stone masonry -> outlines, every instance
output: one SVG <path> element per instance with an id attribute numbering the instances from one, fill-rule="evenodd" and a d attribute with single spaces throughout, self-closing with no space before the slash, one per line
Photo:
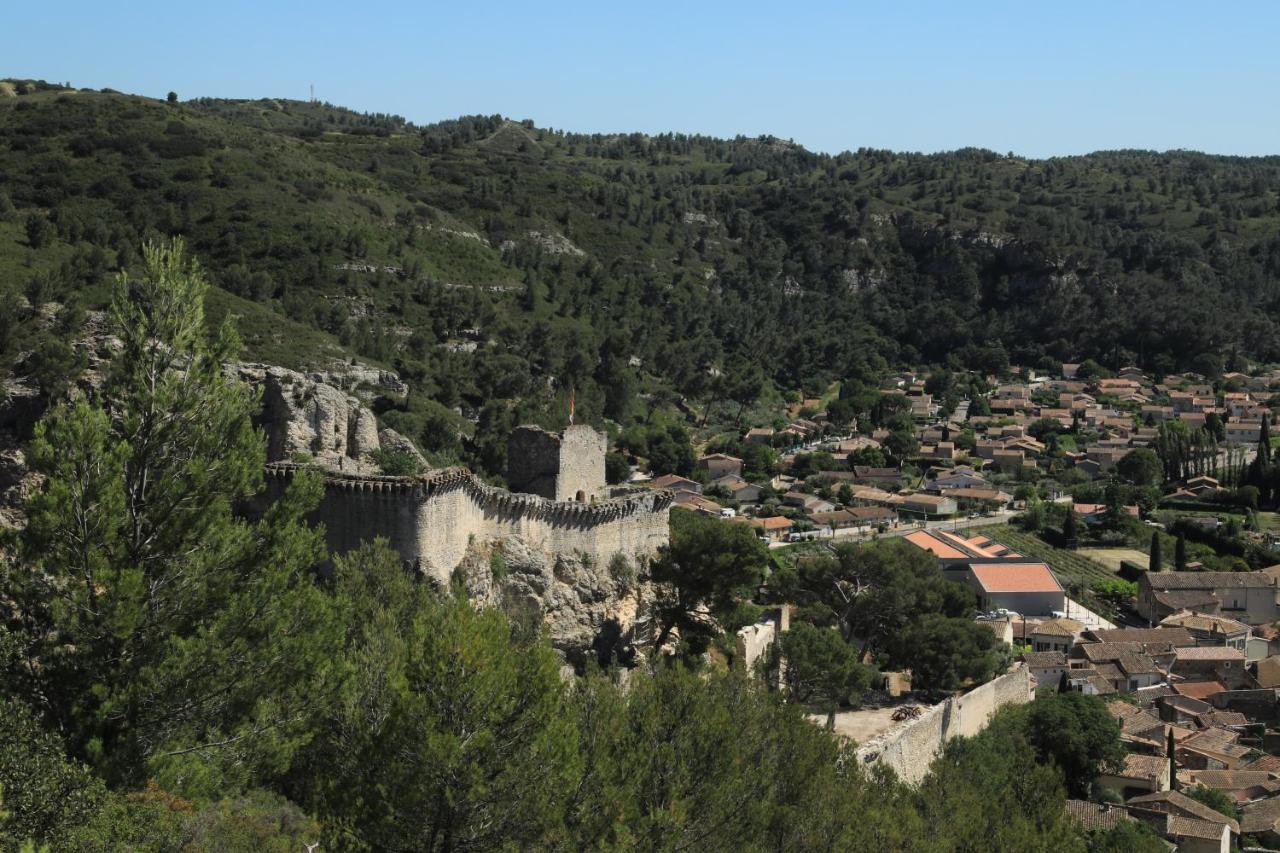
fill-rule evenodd
<path id="1" fill-rule="evenodd" d="M 589 502 L 601 497 L 605 487 L 605 460 L 607 441 L 604 435 L 586 425 L 570 425 L 561 436 L 529 424 L 515 428 L 509 438 L 507 481 L 513 491 L 539 495 L 557 501 Z"/>

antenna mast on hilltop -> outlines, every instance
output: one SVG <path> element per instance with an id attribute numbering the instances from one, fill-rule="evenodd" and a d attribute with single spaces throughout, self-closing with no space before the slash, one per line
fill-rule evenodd
<path id="1" fill-rule="evenodd" d="M 314 83 L 310 84 L 310 102 L 313 103 L 315 102 Z"/>

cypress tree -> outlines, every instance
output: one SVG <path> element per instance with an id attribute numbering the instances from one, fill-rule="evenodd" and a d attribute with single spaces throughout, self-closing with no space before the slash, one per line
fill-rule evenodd
<path id="1" fill-rule="evenodd" d="M 1180 532 L 1177 536 L 1175 546 L 1175 568 L 1179 571 L 1185 571 L 1187 566 L 1187 559 L 1185 534 Z"/>
<path id="2" fill-rule="evenodd" d="M 1076 516 L 1073 509 L 1069 509 L 1063 523 L 1062 532 L 1063 537 L 1067 544 L 1074 542 L 1078 535 Z"/>
<path id="3" fill-rule="evenodd" d="M 1161 554 L 1161 544 L 1158 532 L 1153 531 L 1151 538 L 1149 572 L 1158 572 L 1162 570 L 1163 566 Z"/>
<path id="4" fill-rule="evenodd" d="M 1058 688 L 1058 693 L 1066 693 L 1070 691 L 1070 685 L 1067 673 L 1065 670 L 1061 673 Z"/>
<path id="5" fill-rule="evenodd" d="M 1167 741 L 1166 752 L 1169 764 L 1170 784 L 1170 790 L 1175 792 L 1179 789 L 1176 774 L 1175 743 L 1172 726 L 1170 727 L 1167 733 Z"/>

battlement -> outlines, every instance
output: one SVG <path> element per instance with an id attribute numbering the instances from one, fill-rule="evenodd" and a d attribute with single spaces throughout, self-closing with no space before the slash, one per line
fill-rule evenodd
<path id="1" fill-rule="evenodd" d="M 629 558 L 649 556 L 668 542 L 668 517 L 675 496 L 669 491 L 648 491 L 589 502 L 554 500 L 537 495 L 508 491 L 485 483 L 464 467 L 433 470 L 420 475 L 401 477 L 338 472 L 301 463 L 279 462 L 266 465 L 269 494 L 280 494 L 297 471 L 316 470 L 324 477 L 325 494 L 313 520 L 324 523 L 330 550 L 340 554 L 376 537 L 386 537 L 409 563 L 445 582 L 470 543 L 514 535 L 550 554 L 581 552 L 604 561 L 621 552 Z"/>
<path id="2" fill-rule="evenodd" d="M 436 494 L 455 489 L 464 489 L 474 498 L 498 508 L 519 511 L 533 518 L 571 518 L 587 523 L 606 523 L 639 512 L 656 512 L 669 509 L 674 501 L 674 494 L 667 490 L 650 490 L 589 503 L 550 500 L 537 495 L 513 492 L 487 484 L 463 466 L 438 469 L 414 476 L 365 475 L 333 471 L 304 463 L 280 462 L 266 465 L 266 476 L 290 478 L 299 470 L 317 470 L 323 475 L 326 488 L 354 492 L 379 493 L 425 500 Z"/>

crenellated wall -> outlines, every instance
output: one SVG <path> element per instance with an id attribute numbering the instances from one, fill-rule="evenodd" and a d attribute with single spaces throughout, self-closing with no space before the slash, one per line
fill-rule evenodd
<path id="1" fill-rule="evenodd" d="M 312 520 L 324 524 L 330 551 L 342 554 L 375 537 L 386 537 L 406 562 L 445 584 L 471 544 L 515 535 L 529 545 L 551 554 L 585 553 L 595 560 L 608 561 L 618 552 L 631 557 L 651 555 L 669 541 L 669 512 L 674 497 L 667 491 L 654 491 L 586 503 L 555 501 L 534 495 L 511 492 L 488 485 L 463 468 L 435 470 L 417 477 L 362 476 L 324 471 L 326 493 Z M 268 464 L 268 499 L 281 494 L 292 476 L 306 466 L 290 463 Z"/>

